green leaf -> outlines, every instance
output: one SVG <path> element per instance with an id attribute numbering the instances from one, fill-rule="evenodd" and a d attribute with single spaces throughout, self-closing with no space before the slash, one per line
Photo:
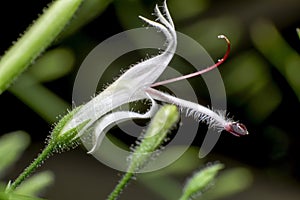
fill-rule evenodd
<path id="1" fill-rule="evenodd" d="M 297 96 L 300 101 L 300 81 L 299 77 L 300 71 L 300 57 L 298 53 L 286 42 L 272 22 L 265 20 L 261 20 L 253 24 L 251 28 L 251 36 L 254 44 L 258 51 L 268 59 L 286 79 Z"/>
<path id="2" fill-rule="evenodd" d="M 30 138 L 28 134 L 22 131 L 17 131 L 1 136 L 0 141 L 0 177 L 2 176 L 5 170 L 6 169 L 15 162 L 17 161 L 25 149 L 26 149 L 30 142 Z"/>
<path id="3" fill-rule="evenodd" d="M 71 50 L 66 48 L 57 48 L 46 52 L 41 58 L 39 58 L 27 72 L 34 76 L 38 82 L 46 82 L 54 80 L 64 76 L 69 73 L 72 69 L 74 65 L 75 61 L 75 56 Z"/>

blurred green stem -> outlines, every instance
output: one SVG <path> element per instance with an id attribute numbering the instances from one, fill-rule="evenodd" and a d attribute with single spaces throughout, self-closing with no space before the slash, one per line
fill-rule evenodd
<path id="1" fill-rule="evenodd" d="M 77 126 L 66 131 L 63 131 L 63 129 L 66 125 L 73 117 L 74 115 L 81 107 L 77 107 L 67 114 L 57 123 L 52 132 L 47 142 L 46 146 L 42 152 L 18 177 L 12 184 L 9 183 L 6 189 L 6 193 L 12 192 L 29 176 L 39 167 L 43 164 L 46 159 L 56 152 L 61 152 L 65 150 L 69 150 L 75 148 L 79 143 L 79 137 L 78 133 L 82 130 L 89 121 L 88 119 Z"/>
<path id="2" fill-rule="evenodd" d="M 23 181 L 35 171 L 38 167 L 42 165 L 42 164 L 53 152 L 56 146 L 56 143 L 52 142 L 50 142 L 49 145 L 47 145 L 40 155 L 22 172 L 12 184 L 7 187 L 6 192 L 7 193 L 14 191 Z"/>
<path id="3" fill-rule="evenodd" d="M 191 198 L 198 196 L 196 195 L 201 195 L 202 192 L 208 189 L 217 174 L 220 170 L 224 168 L 224 165 L 219 163 L 211 165 L 210 165 L 199 171 L 192 176 L 188 181 L 185 186 L 183 190 L 183 193 L 179 200 L 186 200 L 193 199 Z"/>
<path id="4" fill-rule="evenodd" d="M 58 0 L 54 2 L 25 33 L 5 54 L 0 61 L 0 94 L 8 88 L 9 86 L 17 77 L 27 67 L 52 43 L 57 36 L 64 28 L 73 16 L 76 11 L 79 7 L 83 0 Z"/>
<path id="5" fill-rule="evenodd" d="M 118 198 L 120 194 L 126 186 L 130 180 L 132 178 L 134 174 L 131 172 L 127 172 L 111 193 L 107 199 L 110 200 L 114 200 Z"/>
<path id="6" fill-rule="evenodd" d="M 8 89 L 12 93 L 33 110 L 49 123 L 53 123 L 57 120 L 57 116 L 63 112 L 61 111 L 67 110 L 71 106 L 49 90 L 45 87 L 39 83 L 31 76 L 27 73 L 24 73 L 19 79 L 13 86 Z"/>

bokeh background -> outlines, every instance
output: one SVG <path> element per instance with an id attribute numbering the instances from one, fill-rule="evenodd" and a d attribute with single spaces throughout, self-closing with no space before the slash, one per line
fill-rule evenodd
<path id="1" fill-rule="evenodd" d="M 176 188 L 181 188 L 185 178 L 205 163 L 218 160 L 226 165 L 225 175 L 232 170 L 238 170 L 220 184 L 235 186 L 228 194 L 220 193 L 222 197 L 203 196 L 207 199 L 288 199 L 295 200 L 300 198 L 300 134 L 298 126 L 300 107 L 300 41 L 295 28 L 300 28 L 300 0 L 281 0 L 241 1 L 231 0 L 225 1 L 215 0 L 167 0 L 177 30 L 197 40 L 210 54 L 214 61 L 222 57 L 226 48 L 223 42 L 215 38 L 220 34 L 225 34 L 232 42 L 232 51 L 228 60 L 220 68 L 226 89 L 228 100 L 228 112 L 248 126 L 250 136 L 238 138 L 224 132 L 210 155 L 203 160 L 199 160 L 197 154 L 197 146 L 201 145 L 206 125 L 201 126 L 191 149 L 185 156 L 182 162 L 171 169 L 151 174 L 137 176 L 137 181 L 133 181 L 124 192 L 120 199 L 171 199 L 180 192 Z M 162 4 L 162 1 L 139 0 L 87 0 L 70 24 L 50 48 L 17 80 L 13 86 L 0 97 L 1 107 L 1 122 L 0 135 L 21 129 L 30 134 L 32 141 L 31 145 L 14 168 L 10 169 L 6 180 L 16 176 L 35 156 L 43 146 L 46 138 L 57 116 L 65 114 L 67 109 L 71 108 L 73 83 L 78 69 L 83 60 L 92 49 L 103 40 L 122 31 L 146 25 L 136 16 L 141 15 L 150 18 L 155 18 L 151 14 L 156 3 Z M 52 170 L 55 174 L 55 184 L 46 191 L 44 197 L 51 199 L 105 199 L 122 174 L 105 166 L 86 154 L 83 148 L 78 149 L 55 156 L 47 161 L 41 170 Z M 0 47 L 1 55 L 17 39 L 50 2 L 44 0 L 18 1 L 2 1 L 0 14 L 1 18 Z M 199 102 L 209 106 L 209 97 L 205 87 L 198 78 L 190 80 L 198 94 Z M 135 54 L 131 54 L 129 60 L 123 59 L 119 68 L 112 69 L 99 85 L 111 83 L 114 77 L 119 74 L 120 68 L 125 68 L 130 64 Z M 123 140 L 128 143 L 135 140 L 124 136 Z M 135 62 L 143 58 L 139 53 Z M 159 179 L 162 173 L 165 177 L 164 181 Z M 177 66 L 183 66 L 179 59 Z M 112 132 L 119 132 L 116 127 Z"/>

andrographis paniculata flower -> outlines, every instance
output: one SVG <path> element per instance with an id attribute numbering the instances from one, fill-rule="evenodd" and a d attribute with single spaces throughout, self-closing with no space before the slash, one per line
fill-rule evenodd
<path id="1" fill-rule="evenodd" d="M 165 51 L 155 57 L 146 60 L 135 65 L 123 74 L 113 83 L 90 101 L 84 105 L 74 114 L 73 119 L 69 121 L 63 129 L 61 134 L 89 120 L 86 126 L 80 130 L 77 137 L 82 136 L 87 130 L 92 131 L 93 137 L 93 147 L 88 153 L 93 153 L 98 147 L 106 133 L 116 123 L 135 118 L 149 118 L 154 115 L 157 107 L 155 100 L 176 105 L 183 109 L 192 110 L 198 120 L 206 123 L 211 127 L 215 128 L 219 131 L 225 130 L 236 136 L 247 135 L 248 131 L 244 125 L 226 118 L 222 112 L 215 112 L 206 107 L 190 101 L 178 98 L 169 94 L 159 91 L 154 87 L 161 85 L 188 78 L 202 74 L 211 70 L 217 67 L 227 59 L 230 48 L 230 42 L 224 35 L 218 36 L 227 42 L 228 48 L 226 53 L 223 58 L 219 60 L 216 64 L 201 71 L 195 73 L 180 77 L 160 82 L 155 82 L 164 71 L 173 57 L 177 44 L 177 37 L 173 22 L 167 7 L 164 1 L 163 14 L 156 4 L 155 13 L 158 19 L 157 21 L 152 21 L 140 16 L 143 21 L 156 28 L 165 35 L 167 43 L 167 47 Z M 114 111 L 118 106 L 143 99 L 149 99 L 151 102 L 151 108 L 146 113 L 142 114 L 131 111 Z"/>

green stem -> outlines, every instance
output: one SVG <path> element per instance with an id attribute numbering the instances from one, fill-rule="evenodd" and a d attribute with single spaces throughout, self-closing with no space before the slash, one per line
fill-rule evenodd
<path id="1" fill-rule="evenodd" d="M 190 198 L 190 196 L 186 194 L 184 194 L 178 199 L 181 200 L 189 200 Z"/>
<path id="2" fill-rule="evenodd" d="M 24 180 L 34 172 L 37 168 L 41 166 L 46 159 L 52 154 L 56 145 L 54 142 L 50 142 L 36 159 L 22 172 L 12 184 L 8 187 L 6 191 L 7 193 L 10 192 L 14 191 Z"/>
<path id="3" fill-rule="evenodd" d="M 117 199 L 130 180 L 133 176 L 134 174 L 130 172 L 127 172 L 123 177 L 115 188 L 108 197 L 107 200 L 113 200 Z"/>
<path id="4" fill-rule="evenodd" d="M 53 123 L 57 120 L 57 116 L 61 115 L 62 110 L 66 110 L 69 106 L 66 102 L 59 97 L 44 86 L 36 81 L 30 74 L 24 73 L 15 84 L 10 87 L 9 91 L 17 97 L 24 103 L 37 113 L 49 123 Z"/>
<path id="5" fill-rule="evenodd" d="M 63 29 L 73 16 L 83 0 L 56 0 L 43 14 L 5 54 L 0 61 L 0 94 L 8 88 L 9 86 L 24 69 L 25 69 L 43 52 L 45 48 L 49 46 Z"/>

